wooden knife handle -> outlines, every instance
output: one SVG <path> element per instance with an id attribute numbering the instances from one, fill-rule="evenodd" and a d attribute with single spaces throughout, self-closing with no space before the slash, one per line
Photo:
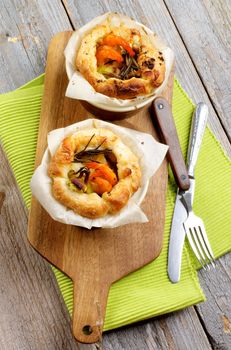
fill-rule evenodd
<path id="1" fill-rule="evenodd" d="M 171 108 L 167 100 L 162 97 L 157 97 L 154 101 L 152 107 L 152 116 L 154 123 L 157 123 L 158 129 L 163 140 L 169 147 L 168 153 L 167 155 L 178 187 L 182 190 L 188 190 L 190 186 L 190 183 L 184 159 L 182 153 L 176 129 L 174 121 L 172 114 Z"/>

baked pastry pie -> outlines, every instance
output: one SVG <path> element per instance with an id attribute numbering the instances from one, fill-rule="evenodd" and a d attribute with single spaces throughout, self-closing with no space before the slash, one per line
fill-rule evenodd
<path id="1" fill-rule="evenodd" d="M 121 139 L 110 130 L 102 128 L 92 128 L 78 131 L 65 138 L 62 142 L 51 160 L 48 170 L 49 176 L 53 179 L 52 190 L 54 197 L 60 202 L 81 216 L 93 219 L 105 216 L 107 214 L 114 214 L 119 212 L 127 203 L 132 194 L 140 187 L 141 179 L 141 172 L 138 159 L 128 147 L 123 143 Z"/>
<path id="2" fill-rule="evenodd" d="M 98 92 L 108 96 L 123 99 L 128 99 L 154 92 L 164 81 L 166 72 L 165 61 L 162 52 L 155 48 L 148 35 L 144 29 L 130 28 L 121 23 L 119 26 L 112 26 L 109 21 L 105 22 L 95 27 L 91 32 L 84 36 L 76 56 L 76 64 L 77 68 L 93 87 Z"/>

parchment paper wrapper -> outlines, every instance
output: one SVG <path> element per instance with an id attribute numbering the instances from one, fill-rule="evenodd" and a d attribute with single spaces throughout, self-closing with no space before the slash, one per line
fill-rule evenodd
<path id="1" fill-rule="evenodd" d="M 102 121 L 93 119 L 87 120 L 73 124 L 67 127 L 54 130 L 48 134 L 48 146 L 43 157 L 41 165 L 36 170 L 31 181 L 31 186 L 32 194 L 37 198 L 40 203 L 53 219 L 66 224 L 70 224 L 87 228 L 96 227 L 112 228 L 130 223 L 139 222 L 143 223 L 148 221 L 146 216 L 139 206 L 144 198 L 148 188 L 149 179 L 156 172 L 163 160 L 167 151 L 168 146 L 159 143 L 150 135 Z M 122 141 L 138 156 L 142 174 L 142 183 L 140 188 L 129 200 L 127 205 L 116 215 L 106 215 L 104 218 L 94 219 L 85 218 L 75 213 L 57 201 L 52 194 L 52 180 L 48 175 L 47 171 L 51 156 L 53 156 L 63 139 L 70 134 L 79 130 L 93 127 L 100 128 L 104 127 L 112 131 L 116 134 L 121 137 Z"/>
<path id="2" fill-rule="evenodd" d="M 174 59 L 174 52 L 165 44 L 163 40 L 156 35 L 151 30 L 140 23 L 136 22 L 127 16 L 115 13 L 106 13 L 104 15 L 97 17 L 73 33 L 68 43 L 64 52 L 66 59 L 66 69 L 69 80 L 69 83 L 66 92 L 66 96 L 68 97 L 104 105 L 115 107 L 131 107 L 131 109 L 136 109 L 145 102 L 149 103 L 159 94 L 165 89 L 167 83 Z M 94 89 L 77 69 L 75 65 L 76 54 L 80 46 L 83 37 L 93 29 L 97 25 L 108 20 L 112 26 L 118 26 L 122 23 L 129 28 L 137 28 L 142 33 L 148 34 L 150 39 L 154 46 L 162 52 L 165 60 L 166 70 L 165 80 L 162 84 L 153 94 L 149 95 L 141 96 L 131 100 L 123 100 L 109 97 L 105 95 L 98 93 Z"/>

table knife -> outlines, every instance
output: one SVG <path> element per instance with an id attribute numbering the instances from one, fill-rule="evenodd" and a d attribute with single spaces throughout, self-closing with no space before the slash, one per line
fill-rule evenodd
<path id="1" fill-rule="evenodd" d="M 178 188 L 175 204 L 171 227 L 169 246 L 168 255 L 168 274 L 170 279 L 173 283 L 177 283 L 180 279 L 182 254 L 185 238 L 185 232 L 183 224 L 187 217 L 187 211 L 182 201 L 182 194 L 187 193 Z M 206 126 L 208 115 L 208 110 L 207 106 L 203 103 L 199 103 L 196 108 L 193 116 L 190 135 L 188 151 L 187 162 L 188 173 L 190 180 L 190 187 L 188 191 L 191 195 L 192 205 L 194 196 L 195 188 L 195 184 L 194 171 L 198 156 L 204 133 Z"/>
<path id="2" fill-rule="evenodd" d="M 158 131 L 161 138 L 169 147 L 167 155 L 169 161 L 178 187 L 184 190 L 192 190 L 193 185 L 190 186 L 190 181 L 184 159 L 182 153 L 176 129 L 170 105 L 163 97 L 157 97 L 153 103 L 153 110 L 151 114 L 154 124 Z M 177 199 L 175 207 L 175 212 L 179 214 L 173 216 L 172 231 L 174 226 L 174 235 L 170 237 L 170 253 L 168 257 L 168 266 L 170 278 L 175 283 L 179 278 L 179 274 L 181 262 L 181 255 L 184 243 L 185 235 L 182 223 L 187 217 L 187 212 L 184 206 L 180 200 L 181 196 L 177 193 Z"/>

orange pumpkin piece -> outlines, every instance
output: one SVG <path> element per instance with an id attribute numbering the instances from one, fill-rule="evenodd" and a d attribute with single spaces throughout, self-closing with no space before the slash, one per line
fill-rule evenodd
<path id="1" fill-rule="evenodd" d="M 86 167 L 90 169 L 95 169 L 91 173 L 89 177 L 89 181 L 93 191 L 99 194 L 103 194 L 105 192 L 110 192 L 113 186 L 117 183 L 117 179 L 116 175 L 110 167 L 106 164 L 100 164 L 95 162 L 91 162 L 86 164 Z"/>
<path id="2" fill-rule="evenodd" d="M 86 164 L 86 167 L 90 169 L 94 169 L 95 171 L 90 175 L 89 179 L 91 179 L 92 176 L 96 177 L 100 177 L 103 178 L 109 182 L 113 186 L 117 183 L 117 179 L 116 175 L 112 169 L 106 164 L 100 164 L 95 162 L 91 162 Z"/>
<path id="3" fill-rule="evenodd" d="M 116 46 L 118 45 L 124 48 L 129 54 L 129 55 L 133 57 L 135 54 L 135 53 L 130 46 L 128 41 L 127 41 L 121 37 L 113 34 L 111 34 L 113 33 L 109 34 L 102 40 L 102 44 L 104 45 L 113 46 L 111 47 Z"/>
<path id="4" fill-rule="evenodd" d="M 104 65 L 107 61 L 112 60 L 116 61 L 120 63 L 123 62 L 123 58 L 121 54 L 112 47 L 110 46 L 104 45 L 97 47 L 96 56 L 98 66 L 100 66 Z"/>
<path id="5" fill-rule="evenodd" d="M 112 189 L 112 185 L 106 180 L 100 177 L 92 177 L 90 180 L 90 184 L 93 191 L 100 195 L 101 195 L 106 192 L 110 192 Z"/>

